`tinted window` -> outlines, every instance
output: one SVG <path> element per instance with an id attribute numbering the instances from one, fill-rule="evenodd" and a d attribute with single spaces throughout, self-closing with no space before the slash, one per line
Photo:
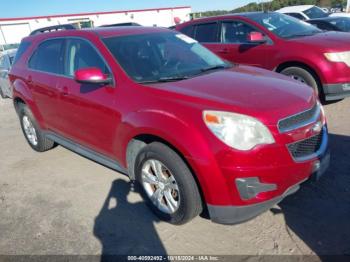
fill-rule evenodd
<path id="1" fill-rule="evenodd" d="M 192 26 L 188 26 L 183 28 L 179 31 L 182 32 L 184 34 L 189 36 L 191 37 L 195 36 L 193 35 L 194 31 L 193 29 L 195 28 Z"/>
<path id="2" fill-rule="evenodd" d="M 305 17 L 302 15 L 298 13 L 287 13 L 287 15 L 288 15 L 301 20 L 305 20 Z"/>
<path id="3" fill-rule="evenodd" d="M 327 23 L 329 22 L 318 21 L 316 22 L 312 22 L 310 23 L 318 27 L 319 29 L 324 30 L 330 31 L 335 30 L 337 30 L 337 28 L 331 24 Z"/>
<path id="4" fill-rule="evenodd" d="M 29 42 L 22 41 L 13 60 L 12 63 L 13 64 L 17 63 L 25 52 L 30 47 L 31 43 Z"/>
<path id="5" fill-rule="evenodd" d="M 346 32 L 350 32 L 350 19 L 348 18 L 339 18 L 333 21 L 331 21 L 331 24 L 336 28 L 341 30 L 342 31 Z"/>
<path id="6" fill-rule="evenodd" d="M 177 33 L 151 33 L 153 34 L 132 35 L 107 38 L 103 40 L 110 51 L 127 74 L 135 81 L 140 83 L 145 82 L 153 82 L 176 81 L 180 78 L 190 78 L 205 73 L 206 69 L 211 68 L 219 70 L 229 66 L 214 54 L 196 41 L 183 34 Z"/>
<path id="7" fill-rule="evenodd" d="M 65 75 L 74 76 L 74 72 L 79 69 L 93 67 L 101 69 L 105 74 L 109 74 L 109 70 L 104 61 L 92 45 L 88 42 L 84 40 L 76 39 L 68 40 L 67 45 Z"/>
<path id="8" fill-rule="evenodd" d="M 62 74 L 63 62 L 62 56 L 62 52 L 63 44 L 64 40 L 60 39 L 50 40 L 46 41 L 39 45 L 39 46 L 31 58 L 29 62 L 29 68 L 41 71 L 58 74 Z"/>
<path id="9" fill-rule="evenodd" d="M 201 24 L 196 26 L 196 30 L 195 37 L 197 41 L 207 43 L 214 42 L 218 42 L 217 35 L 218 37 L 218 28 L 217 23 L 209 23 L 207 24 Z"/>
<path id="10" fill-rule="evenodd" d="M 240 44 L 244 43 L 248 43 L 247 39 L 247 35 L 252 32 L 257 31 L 257 30 L 250 26 L 244 23 L 237 21 L 233 21 L 231 22 L 223 22 L 222 25 L 222 41 L 225 43 L 236 43 Z"/>

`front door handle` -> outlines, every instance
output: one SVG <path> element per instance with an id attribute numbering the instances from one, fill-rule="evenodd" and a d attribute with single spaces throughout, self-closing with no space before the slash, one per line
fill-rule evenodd
<path id="1" fill-rule="evenodd" d="M 61 90 L 62 97 L 63 96 L 68 96 L 68 87 L 64 86 Z"/>
<path id="2" fill-rule="evenodd" d="M 66 86 L 61 86 L 58 84 L 57 83 L 56 88 L 57 90 L 61 96 L 68 96 L 68 87 Z"/>

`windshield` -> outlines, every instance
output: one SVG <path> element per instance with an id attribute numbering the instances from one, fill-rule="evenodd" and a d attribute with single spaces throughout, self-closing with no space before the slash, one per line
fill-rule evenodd
<path id="1" fill-rule="evenodd" d="M 280 37 L 285 38 L 292 38 L 313 35 L 322 32 L 321 30 L 312 25 L 290 16 L 278 13 L 261 13 L 251 18 L 271 32 Z"/>
<path id="2" fill-rule="evenodd" d="M 171 81 L 177 81 L 195 76 L 207 71 L 228 67 L 230 66 L 210 51 L 191 38 L 179 33 L 167 32 L 165 33 L 156 33 L 137 35 L 132 35 L 106 38 L 103 40 L 107 47 L 127 74 L 135 81 L 139 83 Z"/>
<path id="3" fill-rule="evenodd" d="M 321 9 L 315 6 L 311 8 L 304 11 L 302 12 L 305 14 L 310 18 L 308 19 L 312 19 L 328 17 L 329 15 Z"/>
<path id="4" fill-rule="evenodd" d="M 342 31 L 346 32 L 350 32 L 350 18 L 338 18 L 334 20 L 330 22 L 330 23 L 334 25 Z"/>

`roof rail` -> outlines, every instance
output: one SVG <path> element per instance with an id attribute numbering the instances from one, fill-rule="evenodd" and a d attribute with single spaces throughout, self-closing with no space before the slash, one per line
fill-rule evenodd
<path id="1" fill-rule="evenodd" d="M 50 32 L 54 31 L 65 30 L 75 30 L 77 29 L 74 25 L 70 24 L 62 24 L 64 25 L 59 25 L 47 27 L 41 28 L 35 30 L 30 33 L 30 36 L 35 35 L 42 33 Z"/>
<path id="2" fill-rule="evenodd" d="M 133 22 L 125 22 L 127 23 L 123 23 L 111 24 L 99 26 L 102 27 L 111 27 L 126 26 L 141 26 L 140 24 Z"/>

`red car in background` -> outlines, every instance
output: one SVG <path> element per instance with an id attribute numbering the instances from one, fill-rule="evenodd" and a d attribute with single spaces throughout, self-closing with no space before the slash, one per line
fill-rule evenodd
<path id="1" fill-rule="evenodd" d="M 321 99 L 330 100 L 337 100 L 350 96 L 350 34 L 339 32 L 325 32 L 307 23 L 286 15 L 274 12 L 256 12 L 254 13 L 242 13 L 194 20 L 177 26 L 177 30 L 197 40 L 222 58 L 235 63 L 256 66 L 275 71 L 291 77 L 312 87 L 318 92 Z"/>

